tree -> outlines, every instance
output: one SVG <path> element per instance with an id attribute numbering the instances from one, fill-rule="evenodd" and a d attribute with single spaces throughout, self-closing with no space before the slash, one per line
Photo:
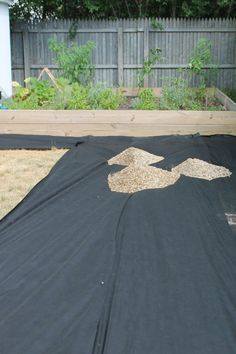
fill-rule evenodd
<path id="1" fill-rule="evenodd" d="M 105 0 L 33 0 L 17 0 L 11 8 L 10 13 L 12 19 L 32 20 L 33 19 L 43 20 L 48 19 L 72 19 L 76 20 L 84 18 L 92 17 L 97 19 L 102 18 L 108 18 L 112 19 L 123 18 L 165 17 L 191 17 L 195 18 L 202 17 L 232 17 L 236 16 L 236 0 L 119 0 L 115 1 Z"/>

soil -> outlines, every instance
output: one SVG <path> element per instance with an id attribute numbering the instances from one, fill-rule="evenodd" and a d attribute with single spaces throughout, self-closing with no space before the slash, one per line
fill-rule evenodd
<path id="1" fill-rule="evenodd" d="M 225 107 L 214 97 L 210 97 L 209 99 L 208 97 L 207 103 L 205 100 L 200 102 L 202 106 L 202 111 L 206 111 L 208 110 L 212 111 L 217 110 L 217 111 L 222 110 L 220 111 L 225 111 Z M 132 106 L 132 100 L 136 98 L 137 97 L 125 97 L 123 102 L 119 109 L 124 110 L 131 110 L 135 108 L 133 107 Z M 157 97 L 156 102 L 158 106 L 158 104 L 159 100 Z M 179 109 L 185 110 L 187 110 L 183 107 L 182 107 Z"/>

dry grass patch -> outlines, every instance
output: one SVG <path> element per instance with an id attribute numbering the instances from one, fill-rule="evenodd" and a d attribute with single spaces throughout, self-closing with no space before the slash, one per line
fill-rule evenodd
<path id="1" fill-rule="evenodd" d="M 49 172 L 53 166 L 64 154 L 68 150 L 55 150 L 37 151 L 39 150 L 0 150 L 0 219 L 4 216 L 18 204 L 38 182 L 44 178 Z"/>

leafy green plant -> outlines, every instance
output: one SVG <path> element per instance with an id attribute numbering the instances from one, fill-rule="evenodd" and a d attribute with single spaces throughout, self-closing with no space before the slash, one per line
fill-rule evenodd
<path id="1" fill-rule="evenodd" d="M 121 89 L 108 88 L 102 84 L 94 86 L 92 85 L 84 86 L 77 83 L 70 83 L 68 79 L 58 78 L 53 86 L 50 81 L 42 80 L 38 80 L 35 78 L 30 78 L 26 80 L 27 82 L 27 87 L 23 87 L 16 83 L 15 88 L 15 92 L 13 98 L 4 102 L 4 106 L 13 109 L 112 109 L 119 109 L 124 102 L 124 97 Z M 168 109 L 213 110 L 220 110 L 225 109 L 216 100 L 204 86 L 192 89 L 187 86 L 187 81 L 180 77 L 175 78 L 166 78 L 162 90 L 162 95 L 159 100 L 155 96 L 154 92 L 151 88 L 139 89 L 138 97 L 131 101 L 132 108 L 137 109 L 149 110 L 160 109 Z M 127 99 L 126 105 L 129 103 Z"/>
<path id="2" fill-rule="evenodd" d="M 42 80 L 38 80 L 35 78 L 30 78 L 26 80 L 27 84 L 27 88 L 23 87 L 16 82 L 15 93 L 12 99 L 4 102 L 5 106 L 12 109 L 76 109 L 112 109 L 110 110 L 118 109 L 123 102 L 124 98 L 121 89 L 114 89 L 101 85 L 91 86 L 93 85 L 84 86 L 77 83 L 71 83 L 66 79 L 61 77 L 56 80 L 57 85 L 53 86 L 50 81 Z"/>
<path id="3" fill-rule="evenodd" d="M 94 72 L 95 68 L 92 62 L 92 52 L 95 47 L 95 42 L 89 41 L 86 44 L 79 46 L 74 43 L 68 47 L 63 43 L 59 43 L 54 39 L 52 37 L 49 41 L 49 48 L 53 51 L 55 55 L 55 59 L 60 69 L 61 73 L 64 78 L 68 79 L 70 83 L 77 82 L 83 85 L 87 85 L 92 79 Z"/>
<path id="4" fill-rule="evenodd" d="M 202 86 L 198 88 L 189 88 L 186 80 L 180 77 L 174 78 L 167 78 L 162 88 L 162 94 L 159 101 L 159 109 L 170 110 L 222 110 L 223 106 L 219 104 L 213 96 L 209 95 L 206 88 Z"/>
<path id="5" fill-rule="evenodd" d="M 27 87 L 23 87 L 18 84 L 15 88 L 15 92 L 13 98 L 9 100 L 5 103 L 8 108 L 15 109 L 39 109 L 45 105 L 53 101 L 56 94 L 55 88 L 51 85 L 49 81 L 45 80 L 39 80 L 33 77 L 26 79 Z"/>
<path id="6" fill-rule="evenodd" d="M 56 79 L 57 87 L 60 88 L 55 90 L 55 95 L 52 101 L 45 104 L 43 108 L 46 109 L 53 109 L 57 110 L 59 109 L 63 110 L 68 109 L 68 103 L 69 101 L 72 97 L 72 86 L 67 79 L 65 79 L 61 77 L 60 77 Z"/>
<path id="7" fill-rule="evenodd" d="M 143 86 L 144 82 L 144 78 L 151 73 L 153 65 L 158 62 L 162 59 L 161 53 L 161 49 L 159 48 L 154 48 L 156 49 L 151 49 L 149 54 L 147 58 L 145 58 L 144 63 L 142 69 L 139 70 L 138 75 L 138 86 L 141 87 Z"/>
<path id="8" fill-rule="evenodd" d="M 151 19 L 151 26 L 154 30 L 155 29 L 162 31 L 164 30 L 164 27 L 162 23 L 155 18 Z"/>
<path id="9" fill-rule="evenodd" d="M 198 41 L 196 47 L 190 56 L 190 60 L 188 66 L 191 75 L 196 74 L 200 79 L 200 85 L 202 86 L 206 86 L 207 84 L 211 84 L 215 81 L 217 72 L 217 67 L 214 63 L 214 59 L 212 53 L 212 44 L 210 40 L 203 38 Z M 207 66 L 207 70 L 205 69 Z"/>
<path id="10" fill-rule="evenodd" d="M 73 20 L 71 24 L 68 32 L 68 36 L 70 40 L 74 40 L 75 39 L 78 27 L 78 22 L 77 20 Z"/>
<path id="11" fill-rule="evenodd" d="M 90 107 L 88 100 L 88 88 L 80 85 L 77 83 L 73 83 L 72 86 L 71 97 L 68 101 L 67 108 L 70 109 L 89 109 Z"/>
<path id="12" fill-rule="evenodd" d="M 49 81 L 45 80 L 39 80 L 34 77 L 32 77 L 27 80 L 29 91 L 30 89 L 30 96 L 33 96 L 37 98 L 38 104 L 40 106 L 42 106 L 47 103 L 52 101 L 55 96 L 55 88 Z"/>
<path id="13" fill-rule="evenodd" d="M 21 101 L 14 100 L 14 98 L 12 99 L 8 99 L 8 100 L 4 102 L 4 106 L 8 107 L 10 109 L 27 110 L 31 110 L 40 109 L 40 107 L 38 104 L 37 98 L 35 96 L 31 97 L 30 96 L 25 99 Z"/>
<path id="14" fill-rule="evenodd" d="M 103 109 L 114 110 L 119 108 L 123 101 L 123 96 L 121 91 L 119 90 L 115 90 L 111 88 L 107 88 L 102 85 L 97 85 L 95 86 L 90 88 L 89 93 L 88 99 L 90 104 L 91 109 Z"/>
<path id="15" fill-rule="evenodd" d="M 159 103 L 159 108 L 161 109 L 170 110 L 168 109 L 175 110 L 184 109 L 199 110 L 201 107 L 200 103 L 196 100 L 195 100 L 193 96 L 193 92 L 188 88 L 187 81 L 179 77 L 175 78 L 166 78 L 166 82 L 162 88 L 162 94 Z"/>
<path id="16" fill-rule="evenodd" d="M 14 99 L 17 103 L 18 102 L 25 100 L 30 94 L 30 90 L 26 87 L 21 86 L 19 83 L 15 82 L 14 83 Z"/>
<path id="17" fill-rule="evenodd" d="M 157 104 L 155 95 L 152 89 L 151 88 L 148 88 L 144 89 L 140 89 L 138 95 L 139 96 L 132 101 L 132 106 L 134 109 L 147 110 L 153 110 L 157 109 Z"/>
<path id="18" fill-rule="evenodd" d="M 185 106 L 186 96 L 187 98 L 188 89 L 187 84 L 185 80 L 180 78 L 165 78 L 165 82 L 162 88 L 162 93 L 159 104 L 161 109 L 172 109 L 174 110 L 183 108 Z"/>

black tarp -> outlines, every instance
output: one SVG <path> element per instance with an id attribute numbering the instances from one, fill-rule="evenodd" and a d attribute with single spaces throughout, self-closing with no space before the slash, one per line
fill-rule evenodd
<path id="1" fill-rule="evenodd" d="M 75 137 L 46 136 L 38 135 L 28 135 L 6 134 L 0 134 L 0 149 L 40 149 L 44 150 L 53 148 L 64 149 L 68 148 L 69 149 L 75 146 L 80 139 Z"/>
<path id="2" fill-rule="evenodd" d="M 71 148 L 54 167 L 48 176 L 36 186 L 20 204 L 0 222 L 0 354 L 236 354 L 236 234 L 227 221 L 225 213 L 236 213 L 236 138 L 228 136 L 168 136 L 166 137 L 142 138 L 110 137 L 106 138 L 67 138 L 53 138 L 53 145 Z M 147 190 L 132 194 L 110 192 L 107 182 L 108 173 L 124 167 L 107 165 L 107 160 L 130 146 L 137 147 L 166 158 L 154 166 L 168 169 L 192 156 L 228 168 L 232 173 L 231 178 L 221 178 L 210 181 L 182 176 L 174 185 L 161 189 Z M 41 138 L 8 136 L 4 141 L 0 135 L 0 147 L 43 148 L 50 146 L 51 137 Z"/>

